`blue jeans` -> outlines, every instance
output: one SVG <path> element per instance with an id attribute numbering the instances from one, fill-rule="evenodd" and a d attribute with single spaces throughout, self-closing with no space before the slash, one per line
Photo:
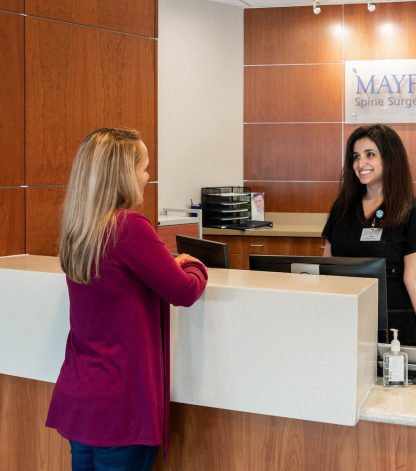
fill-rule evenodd
<path id="1" fill-rule="evenodd" d="M 118 447 L 103 447 L 91 446 L 70 440 L 72 459 L 72 471 L 151 471 L 156 458 L 158 446 L 135 445 Z"/>

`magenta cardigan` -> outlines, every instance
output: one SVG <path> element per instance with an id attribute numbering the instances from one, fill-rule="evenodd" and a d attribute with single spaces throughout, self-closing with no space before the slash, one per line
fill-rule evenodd
<path id="1" fill-rule="evenodd" d="M 46 425 L 55 429 L 66 438 L 95 446 L 123 446 L 135 444 L 169 446 L 169 304 L 190 306 L 201 296 L 207 281 L 206 269 L 202 264 L 186 262 L 180 268 L 148 220 L 137 212 L 123 210 L 118 213 L 117 241 L 108 247 L 105 258 L 100 264 L 100 277 L 85 285 L 76 283 L 67 278 L 70 302 L 70 331 L 67 340 L 65 358 L 51 400 Z"/>

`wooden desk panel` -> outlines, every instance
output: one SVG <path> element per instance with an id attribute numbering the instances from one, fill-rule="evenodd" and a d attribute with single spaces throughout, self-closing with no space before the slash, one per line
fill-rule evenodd
<path id="1" fill-rule="evenodd" d="M 361 421 L 354 427 L 341 426 L 187 405 L 173 403 L 172 408 L 172 421 L 171 425 L 172 443 L 167 462 L 164 463 L 160 452 L 154 471 L 337 471 L 413 471 L 416 467 L 416 428 Z M 4 375 L 0 375 L 0 469 L 10 471 L 70 471 L 70 452 L 68 444 L 57 432 L 44 426 L 53 384 Z"/>
<path id="2" fill-rule="evenodd" d="M 321 238 L 307 237 L 266 237 L 244 236 L 231 236 L 205 235 L 204 238 L 215 241 L 223 242 L 228 244 L 230 268 L 235 269 L 249 269 L 249 254 L 268 254 L 289 255 L 322 256 L 324 242 Z"/>
<path id="3" fill-rule="evenodd" d="M 6 471 L 71 471 L 69 443 L 55 431 L 44 426 L 54 384 L 6 375 L 0 375 L 0 469 Z"/>
<path id="4" fill-rule="evenodd" d="M 354 427 L 327 424 L 194 406 L 173 403 L 172 412 L 172 445 L 167 463 L 163 463 L 162 456 L 159 455 L 155 471 L 294 471 L 391 471 L 395 470 L 412 471 L 416 468 L 416 450 L 414 446 L 416 438 L 416 427 L 401 426 L 361 421 Z"/>

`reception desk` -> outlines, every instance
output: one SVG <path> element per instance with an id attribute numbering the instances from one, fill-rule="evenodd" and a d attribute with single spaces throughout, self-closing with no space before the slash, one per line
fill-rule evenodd
<path id="1" fill-rule="evenodd" d="M 358 420 L 360 407 L 376 380 L 377 285 L 375 281 L 366 279 L 231 270 L 209 269 L 210 280 L 202 300 L 190 308 L 174 308 L 172 322 L 172 400 L 175 402 L 345 425 L 355 425 Z"/>
<path id="2" fill-rule="evenodd" d="M 362 430 L 361 411 L 371 398 L 376 375 L 377 281 L 368 279 L 210 269 L 208 286 L 202 298 L 191 308 L 172 308 L 172 447 L 167 464 L 159 458 L 156 469 L 207 470 L 306 470 L 397 469 L 386 467 L 350 467 L 354 455 L 370 438 Z M 65 278 L 55 257 L 20 256 L 0 258 L 0 408 L 2 425 L 0 431 L 0 470 L 69 470 L 69 454 L 66 443 L 54 432 L 43 427 L 48 401 L 63 358 L 68 325 L 68 303 Z M 365 422 L 369 427 L 393 427 L 400 438 L 409 427 Z M 351 456 L 345 457 L 341 443 L 351 448 Z M 349 444 L 344 444 L 346 436 L 355 437 Z M 374 420 L 370 413 L 366 420 Z"/>

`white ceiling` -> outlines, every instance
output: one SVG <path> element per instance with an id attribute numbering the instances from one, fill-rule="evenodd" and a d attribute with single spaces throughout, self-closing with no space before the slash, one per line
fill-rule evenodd
<path id="1" fill-rule="evenodd" d="M 279 7 L 309 6 L 312 6 L 314 0 L 206 0 L 208 1 L 236 6 L 244 8 L 256 8 Z M 320 5 L 350 4 L 368 3 L 366 1 L 360 0 L 317 0 Z M 413 0 L 375 0 L 370 3 L 383 3 L 399 1 L 415 1 Z"/>

